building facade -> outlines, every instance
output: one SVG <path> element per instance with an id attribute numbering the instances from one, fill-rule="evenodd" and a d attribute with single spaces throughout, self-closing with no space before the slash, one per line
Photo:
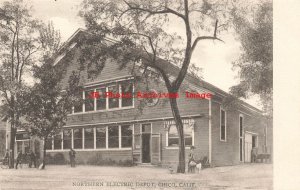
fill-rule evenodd
<path id="1" fill-rule="evenodd" d="M 101 73 L 95 78 L 89 80 L 87 73 L 83 74 L 83 90 L 80 94 L 85 102 L 81 104 L 75 105 L 68 117 L 67 125 L 63 127 L 62 131 L 47 142 L 47 155 L 51 163 L 63 163 L 69 160 L 68 151 L 72 148 L 77 152 L 76 157 L 77 163 L 102 165 L 109 164 L 148 164 L 164 166 L 178 165 L 178 137 L 175 123 L 173 119 L 170 105 L 167 98 L 144 98 L 137 96 L 137 93 L 151 92 L 156 94 L 168 92 L 163 82 L 154 71 L 149 70 L 147 81 L 142 76 L 143 65 L 139 63 L 133 76 L 131 67 L 120 69 L 119 63 L 113 59 L 107 61 Z M 177 100 L 184 127 L 184 135 L 186 150 L 186 158 L 191 146 L 196 146 L 195 155 L 196 159 L 207 157 L 211 166 L 235 165 L 251 161 L 251 152 L 254 147 L 260 152 L 268 152 L 267 142 L 267 126 L 260 110 L 242 101 L 236 108 L 228 108 L 224 105 L 223 101 L 228 94 L 214 86 L 204 81 L 188 75 L 179 91 Z M 79 66 L 77 59 L 81 52 L 76 46 L 76 40 L 84 31 L 78 30 L 67 42 L 55 61 L 55 65 L 64 64 L 65 48 L 74 51 L 74 60 L 68 64 L 65 78 L 61 85 L 66 85 L 69 77 L 73 71 L 77 70 Z M 22 137 L 22 141 L 16 140 L 16 150 L 28 147 L 38 150 L 41 146 L 30 143 L 27 147 L 25 141 L 29 139 Z M 210 98 L 186 98 L 186 92 L 211 94 Z M 108 92 L 134 95 L 122 98 L 102 96 Z M 169 63 L 162 63 L 163 67 L 172 73 L 176 73 L 177 68 Z M 92 93 L 100 96 L 91 98 Z"/>

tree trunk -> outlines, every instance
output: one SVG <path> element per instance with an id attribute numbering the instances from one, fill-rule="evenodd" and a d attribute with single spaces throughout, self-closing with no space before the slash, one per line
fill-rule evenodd
<path id="1" fill-rule="evenodd" d="M 12 121 L 10 128 L 11 127 L 10 142 L 10 150 L 11 152 L 9 162 L 9 168 L 12 169 L 14 168 L 14 154 L 15 138 L 15 134 L 16 132 L 15 127 Z"/>
<path id="2" fill-rule="evenodd" d="M 179 111 L 177 103 L 177 99 L 175 98 L 170 98 L 170 103 L 173 116 L 175 121 L 178 134 L 179 138 L 179 162 L 177 170 L 177 173 L 185 173 L 185 149 L 184 132 L 183 125 Z"/>
<path id="3" fill-rule="evenodd" d="M 46 161 L 46 144 L 47 138 L 44 138 L 43 151 L 42 167 L 41 169 L 45 169 Z"/>

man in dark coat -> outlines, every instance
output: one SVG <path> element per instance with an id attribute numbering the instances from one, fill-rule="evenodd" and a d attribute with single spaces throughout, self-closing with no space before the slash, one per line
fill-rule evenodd
<path id="1" fill-rule="evenodd" d="M 17 155 L 16 162 L 15 169 L 18 169 L 18 165 L 20 164 L 22 159 L 22 154 L 20 150 Z"/>
<path id="2" fill-rule="evenodd" d="M 69 153 L 71 167 L 75 167 L 75 155 L 76 153 L 71 147 Z"/>
<path id="3" fill-rule="evenodd" d="M 36 169 L 36 157 L 35 153 L 31 150 L 29 157 L 30 156 L 29 168 L 33 167 L 32 166 L 33 164 Z"/>

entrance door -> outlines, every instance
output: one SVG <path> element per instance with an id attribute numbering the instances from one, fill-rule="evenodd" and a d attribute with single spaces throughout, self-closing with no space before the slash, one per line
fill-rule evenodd
<path id="1" fill-rule="evenodd" d="M 151 163 L 154 164 L 159 164 L 161 161 L 161 135 L 159 134 L 152 134 L 151 147 Z"/>
<path id="2" fill-rule="evenodd" d="M 251 158 L 252 142 L 252 135 L 247 133 L 245 133 L 245 162 L 251 162 Z"/>
<path id="3" fill-rule="evenodd" d="M 143 133 L 142 136 L 142 163 L 149 163 L 151 162 L 150 155 L 150 142 L 151 134 L 149 133 Z"/>

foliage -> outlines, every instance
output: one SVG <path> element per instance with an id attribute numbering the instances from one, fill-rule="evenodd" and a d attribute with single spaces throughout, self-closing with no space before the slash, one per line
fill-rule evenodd
<path id="1" fill-rule="evenodd" d="M 3 101 L 1 114 L 9 119 L 11 126 L 11 146 L 10 148 L 12 152 L 11 157 L 10 167 L 13 168 L 14 146 L 15 141 L 14 141 L 16 129 L 20 127 L 20 118 L 22 117 L 25 100 L 24 99 L 24 94 L 28 89 L 24 81 L 24 77 L 29 74 L 32 67 L 36 62 L 34 54 L 38 51 L 39 47 L 37 39 L 38 38 L 37 31 L 39 27 L 39 21 L 33 18 L 32 19 L 31 8 L 22 1 L 24 0 L 15 0 L 11 1 L 5 1 L 2 5 L 0 15 L 0 94 Z"/>
<path id="2" fill-rule="evenodd" d="M 214 40 L 223 41 L 216 36 L 221 31 L 227 28 L 226 18 L 229 1 L 214 1 L 204 0 L 200 1 L 192 0 L 134 0 L 129 1 L 125 0 L 117 0 L 113 1 L 107 0 L 100 1 L 94 0 L 84 0 L 80 14 L 84 18 L 88 31 L 93 39 L 91 44 L 84 46 L 82 62 L 87 62 L 88 68 L 96 68 L 96 75 L 104 67 L 106 60 L 102 58 L 108 55 L 120 62 L 120 69 L 132 62 L 135 68 L 135 62 L 141 62 L 146 74 L 148 68 L 154 69 L 164 81 L 168 92 L 177 93 L 189 69 L 197 73 L 199 69 L 195 67 L 190 68 L 191 64 L 191 58 L 198 43 L 203 40 Z M 183 125 L 181 119 L 176 99 L 169 99 L 169 100 L 179 136 L 179 163 L 178 172 L 184 173 L 185 169 L 184 138 Z M 177 65 L 179 73 L 172 73 L 166 63 Z M 182 32 L 182 34 L 177 33 L 169 29 L 176 22 L 177 30 Z M 95 49 L 94 40 L 99 41 L 103 44 L 101 48 Z M 104 42 L 104 37 L 113 37 L 118 41 Z M 105 53 L 109 51 L 111 55 Z M 99 68 L 99 61 L 101 66 Z"/>
<path id="3" fill-rule="evenodd" d="M 253 94 L 257 94 L 260 96 L 264 106 L 264 110 L 271 115 L 272 109 L 273 79 L 273 20 L 272 16 L 273 12 L 272 6 L 272 2 L 268 1 L 264 1 L 253 8 L 253 15 L 245 14 L 249 11 L 249 7 L 243 9 L 237 8 L 232 11 L 233 21 L 234 27 L 241 42 L 242 49 L 242 53 L 238 60 L 233 63 L 234 68 L 239 69 L 239 77 L 241 81 L 238 85 L 232 87 L 231 91 L 235 96 L 246 98 Z"/>

